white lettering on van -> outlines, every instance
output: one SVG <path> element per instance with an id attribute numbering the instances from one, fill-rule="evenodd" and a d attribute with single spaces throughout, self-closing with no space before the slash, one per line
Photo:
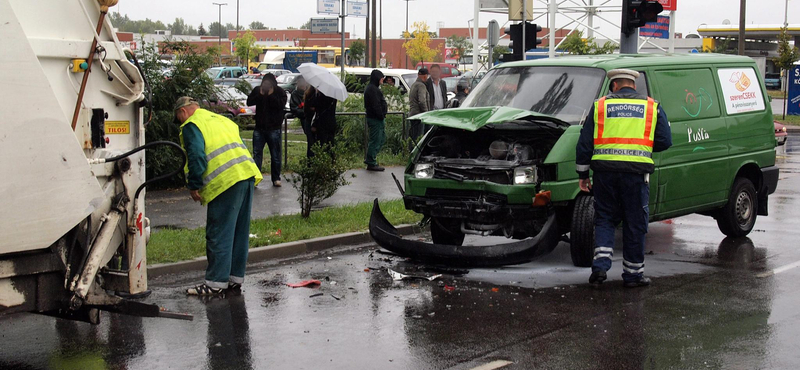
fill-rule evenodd
<path id="1" fill-rule="evenodd" d="M 687 128 L 688 140 L 689 143 L 701 141 L 709 139 L 709 135 L 707 131 L 703 128 L 699 128 L 696 132 L 691 128 Z"/>

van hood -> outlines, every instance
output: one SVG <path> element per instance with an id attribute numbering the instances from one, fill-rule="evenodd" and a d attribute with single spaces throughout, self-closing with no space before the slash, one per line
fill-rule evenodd
<path id="1" fill-rule="evenodd" d="M 511 107 L 495 106 L 497 107 L 478 107 L 447 109 L 432 111 L 419 114 L 408 119 L 420 120 L 424 123 L 429 125 L 460 129 L 474 132 L 486 125 L 504 123 L 510 121 L 523 120 L 554 123 L 557 126 L 569 127 L 568 123 L 551 116 L 530 111 Z"/>

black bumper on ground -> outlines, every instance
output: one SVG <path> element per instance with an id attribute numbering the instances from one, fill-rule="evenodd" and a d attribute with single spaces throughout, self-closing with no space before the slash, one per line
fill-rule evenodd
<path id="1" fill-rule="evenodd" d="M 395 228 L 384 216 L 376 199 L 374 203 L 369 225 L 370 235 L 378 245 L 402 256 L 433 263 L 441 263 L 460 266 L 495 266 L 525 263 L 537 257 L 551 252 L 561 240 L 554 211 L 549 212 L 547 220 L 540 233 L 534 237 L 515 242 L 485 246 L 459 246 L 427 243 L 414 240 L 404 239 L 400 236 Z"/>

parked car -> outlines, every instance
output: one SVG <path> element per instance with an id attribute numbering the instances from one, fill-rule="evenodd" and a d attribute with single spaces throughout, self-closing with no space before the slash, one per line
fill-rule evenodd
<path id="1" fill-rule="evenodd" d="M 263 69 L 265 70 L 261 70 L 261 75 L 264 75 L 268 73 L 272 73 L 273 75 L 277 77 L 286 74 L 294 73 L 289 70 L 283 69 Z"/>
<path id="2" fill-rule="evenodd" d="M 441 79 L 446 82 L 447 90 L 447 97 L 448 101 L 453 98 L 455 97 L 458 83 L 463 79 L 460 77 L 448 77 Z"/>
<path id="3" fill-rule="evenodd" d="M 472 71 L 466 71 L 461 77 L 466 80 L 469 81 L 471 89 L 475 87 L 481 80 L 486 74 L 487 72 L 486 70 L 482 70 L 477 73 L 477 74 Z"/>
<path id="4" fill-rule="evenodd" d="M 774 123 L 775 137 L 777 141 L 777 145 L 784 145 L 788 139 L 788 135 L 786 127 L 782 124 L 776 121 Z"/>
<path id="5" fill-rule="evenodd" d="M 416 145 L 404 175 L 404 206 L 429 218 L 433 245 L 416 239 L 403 239 L 384 217 L 376 201 L 370 221 L 370 234 L 379 245 L 401 255 L 437 262 L 486 265 L 521 263 L 551 252 L 568 233 L 573 265 L 590 267 L 594 254 L 593 195 L 579 191 L 574 155 L 583 120 L 597 98 L 609 94 L 608 70 L 620 68 L 634 69 L 642 73 L 636 85 L 638 91 L 659 100 L 671 123 L 673 146 L 666 151 L 652 154 L 657 168 L 650 178 L 650 222 L 696 213 L 714 217 L 722 233 L 734 237 L 746 236 L 753 229 L 757 215 L 767 215 L 768 196 L 776 190 L 780 170 L 775 166 L 776 144 L 771 106 L 754 60 L 742 56 L 685 54 L 664 58 L 658 55 L 566 57 L 505 63 L 490 70 L 459 108 L 422 113 L 410 118 L 433 127 Z M 462 247 L 465 234 L 517 239 L 508 243 L 487 242 L 478 246 Z"/>
<path id="6" fill-rule="evenodd" d="M 431 66 L 435 64 L 439 65 L 441 68 L 441 78 L 452 77 L 456 77 L 461 75 L 462 73 L 458 68 L 451 64 L 434 62 L 424 62 L 426 63 L 419 62 L 416 66 L 416 70 L 420 70 L 423 66 L 426 68 L 430 69 Z"/>
<path id="7" fill-rule="evenodd" d="M 213 67 L 206 70 L 206 73 L 212 80 L 224 78 L 239 78 L 247 74 L 247 70 L 242 67 Z"/>
<path id="8" fill-rule="evenodd" d="M 275 78 L 276 79 L 280 87 L 284 89 L 288 93 L 292 93 L 296 89 L 297 79 L 300 75 L 300 73 L 289 73 L 287 74 L 283 74 Z"/>
<path id="9" fill-rule="evenodd" d="M 778 73 L 767 73 L 764 79 L 765 85 L 767 89 L 777 89 L 775 90 L 781 89 L 782 84 L 782 80 L 780 74 Z"/>
<path id="10" fill-rule="evenodd" d="M 393 77 L 396 82 L 396 86 L 402 94 L 406 94 L 410 89 L 410 87 L 417 78 L 417 71 L 404 69 L 388 69 L 378 68 L 387 77 Z M 369 83 L 372 70 L 372 68 L 345 68 L 345 72 L 354 76 L 356 80 L 354 82 L 347 85 L 348 91 L 350 93 L 363 93 L 365 85 Z M 331 72 L 338 75 L 340 72 L 340 68 L 328 68 Z"/>
<path id="11" fill-rule="evenodd" d="M 255 106 L 246 106 L 247 96 L 235 88 L 228 86 L 219 86 L 218 90 L 214 96 L 206 102 L 210 110 L 216 113 L 227 117 L 231 119 L 238 116 L 255 116 Z"/>
<path id="12" fill-rule="evenodd" d="M 247 82 L 253 89 L 261 84 L 261 79 L 232 78 L 225 78 L 223 79 L 216 79 L 213 81 L 215 85 L 220 86 L 233 87 L 238 83 L 242 81 Z"/>

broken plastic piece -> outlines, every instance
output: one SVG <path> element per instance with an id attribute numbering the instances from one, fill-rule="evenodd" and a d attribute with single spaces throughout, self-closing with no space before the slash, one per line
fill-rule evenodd
<path id="1" fill-rule="evenodd" d="M 321 285 L 321 281 L 317 280 L 307 280 L 297 283 L 290 283 L 286 285 L 293 288 L 304 287 L 316 287 L 320 285 Z"/>
<path id="2" fill-rule="evenodd" d="M 392 279 L 396 281 L 405 280 L 416 279 L 420 279 L 424 280 L 433 281 L 441 277 L 441 274 L 434 275 L 429 277 L 427 276 L 422 276 L 408 275 L 400 273 L 391 269 L 387 269 L 388 272 Z"/>
<path id="3" fill-rule="evenodd" d="M 445 285 L 444 288 L 445 291 L 453 291 L 456 289 L 454 288 L 456 287 L 452 286 Z"/>
<path id="4" fill-rule="evenodd" d="M 311 298 L 318 297 L 323 295 L 323 293 L 315 293 L 317 294 L 313 294 L 309 296 Z"/>

